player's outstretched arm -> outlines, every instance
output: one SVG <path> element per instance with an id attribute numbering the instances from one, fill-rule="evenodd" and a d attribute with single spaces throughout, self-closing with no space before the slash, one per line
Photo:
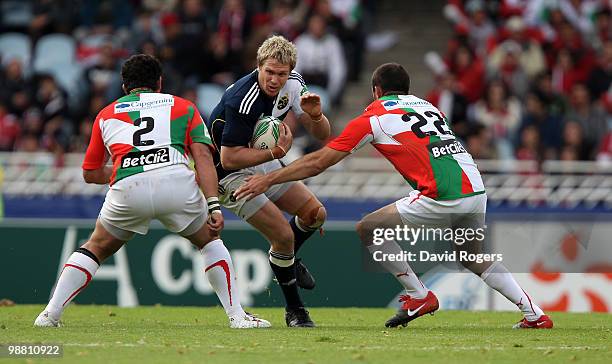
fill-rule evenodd
<path id="1" fill-rule="evenodd" d="M 320 140 L 325 140 L 330 136 L 331 130 L 329 121 L 322 111 L 320 96 L 314 93 L 309 92 L 300 97 L 300 106 L 304 112 L 298 119 L 308 132 L 316 138 Z"/>
<path id="2" fill-rule="evenodd" d="M 324 147 L 318 151 L 308 154 L 285 167 L 266 175 L 256 175 L 246 178 L 246 183 L 239 187 L 235 192 L 236 200 L 244 197 L 250 199 L 268 190 L 271 185 L 278 184 L 290 181 L 302 180 L 319 174 L 331 166 L 337 163 L 351 153 L 347 152 L 341 152 L 328 147 Z"/>

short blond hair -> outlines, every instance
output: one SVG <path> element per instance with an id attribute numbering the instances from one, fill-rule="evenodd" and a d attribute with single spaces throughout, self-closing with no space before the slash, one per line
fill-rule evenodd
<path id="1" fill-rule="evenodd" d="M 289 65 L 291 70 L 294 70 L 297 60 L 297 50 L 294 44 L 282 36 L 272 36 L 264 41 L 262 45 L 258 48 L 257 55 L 257 60 L 258 66 L 262 66 L 267 59 L 274 59 L 280 63 L 283 64 Z"/>

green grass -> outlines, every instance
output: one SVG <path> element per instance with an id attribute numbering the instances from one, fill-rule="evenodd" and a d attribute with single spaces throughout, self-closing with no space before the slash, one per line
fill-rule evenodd
<path id="1" fill-rule="evenodd" d="M 521 316 L 517 313 L 471 312 L 451 311 L 441 312 L 415 320 L 406 329 L 385 329 L 383 323 L 394 312 L 390 309 L 330 308 L 313 308 L 310 312 L 318 327 L 314 329 L 290 329 L 284 326 L 283 309 L 255 309 L 256 313 L 272 322 L 274 328 L 255 330 L 233 330 L 228 328 L 225 316 L 220 308 L 159 307 L 119 308 L 112 306 L 86 306 L 74 305 L 65 312 L 63 319 L 65 326 L 59 329 L 33 328 L 32 322 L 43 306 L 31 305 L 20 305 L 11 307 L 0 307 L 0 342 L 64 343 L 64 362 L 85 363 L 180 363 L 184 362 L 199 363 L 227 362 L 250 363 L 407 363 L 416 362 L 439 363 L 486 363 L 490 362 L 551 363 L 571 362 L 582 363 L 612 362 L 612 315 L 552 313 L 556 328 L 552 330 L 511 330 L 511 326 Z M 58 362 L 37 358 L 21 362 Z"/>

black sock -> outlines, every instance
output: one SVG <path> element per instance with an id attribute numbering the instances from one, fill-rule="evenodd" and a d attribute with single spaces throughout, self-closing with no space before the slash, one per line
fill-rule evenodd
<path id="1" fill-rule="evenodd" d="M 294 250 L 296 254 L 305 241 L 312 236 L 317 229 L 306 228 L 307 231 L 302 230 L 302 228 L 298 227 L 296 223 L 297 216 L 295 216 L 290 219 L 289 223 L 294 234 Z"/>
<path id="2" fill-rule="evenodd" d="M 296 282 L 295 269 L 295 264 L 293 263 L 289 266 L 284 267 L 276 264 L 273 260 L 280 261 L 289 261 L 293 260 L 293 255 L 288 255 L 271 251 L 270 252 L 270 265 L 282 291 L 286 301 L 286 307 L 289 309 L 303 307 L 304 305 L 299 295 Z"/>
<path id="3" fill-rule="evenodd" d="M 83 254 L 87 256 L 93 260 L 99 265 L 100 265 L 99 259 L 93 253 L 87 249 L 82 247 L 76 249 L 75 252 Z"/>

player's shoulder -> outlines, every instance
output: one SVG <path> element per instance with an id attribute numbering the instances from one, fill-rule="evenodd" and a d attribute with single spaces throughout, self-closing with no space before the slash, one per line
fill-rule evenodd
<path id="1" fill-rule="evenodd" d="M 235 82 L 235 83 L 228 88 L 225 93 L 226 105 L 236 109 L 241 113 L 248 114 L 247 109 L 250 109 L 259 95 L 261 90 L 260 90 L 257 79 L 256 71 L 253 71 Z"/>
<path id="2" fill-rule="evenodd" d="M 287 83 L 293 84 L 299 86 L 300 88 L 304 86 L 306 86 L 306 84 L 303 78 L 299 73 L 295 71 L 291 71 L 289 76 L 288 79 Z"/>
<path id="3" fill-rule="evenodd" d="M 387 113 L 394 110 L 410 109 L 426 107 L 436 107 L 428 101 L 413 95 L 392 95 L 390 96 L 386 96 L 376 100 L 366 107 L 364 113 L 379 115 Z"/>

